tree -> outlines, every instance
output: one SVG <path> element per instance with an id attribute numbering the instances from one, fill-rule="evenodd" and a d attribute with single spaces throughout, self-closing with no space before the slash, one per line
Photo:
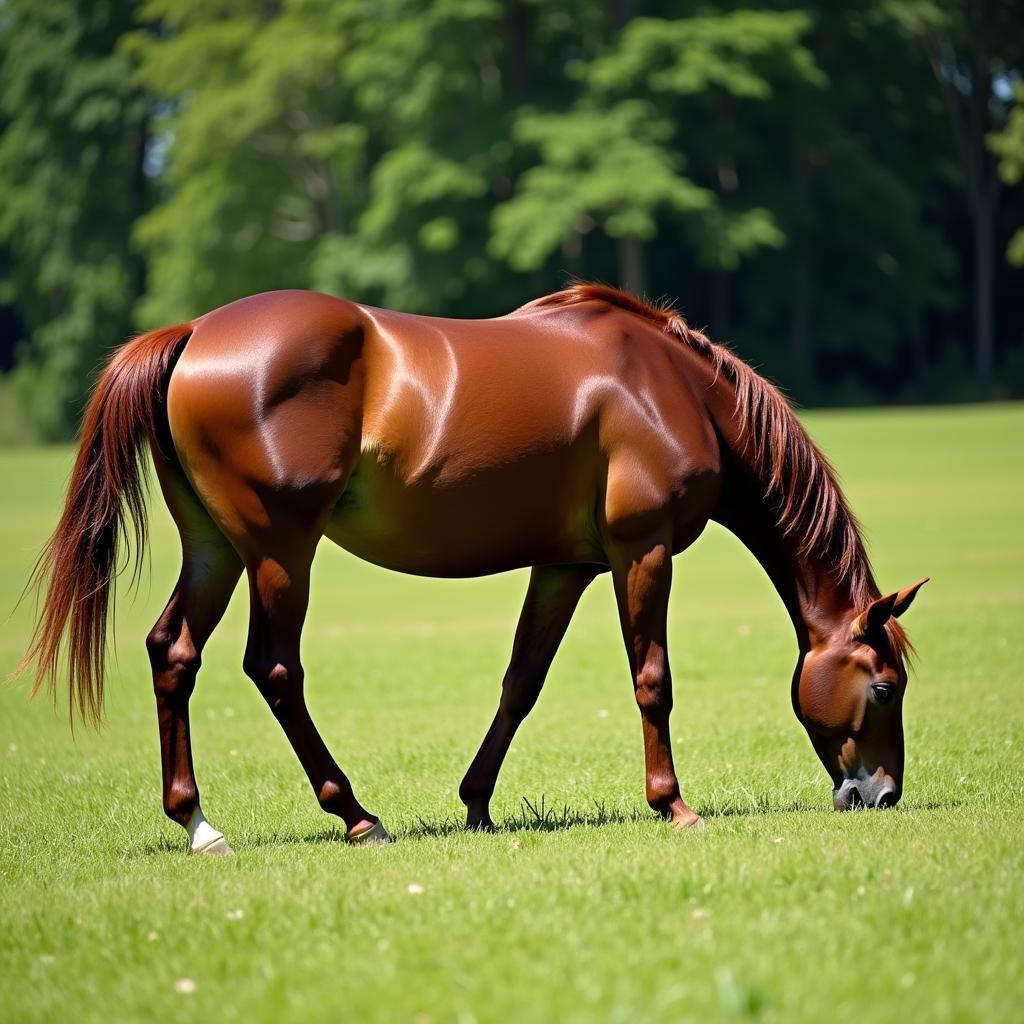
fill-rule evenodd
<path id="1" fill-rule="evenodd" d="M 45 437 L 67 436 L 77 421 L 81 397 L 102 352 L 131 333 L 131 308 L 143 285 L 143 265 L 128 244 L 131 226 L 148 203 L 142 167 L 147 143 L 147 110 L 144 98 L 132 79 L 130 65 L 116 50 L 117 41 L 131 26 L 135 4 L 130 0 L 88 3 L 83 0 L 6 0 L 0 11 L 0 167 L 0 241 L 12 257 L 0 266 L 0 301 L 13 304 L 26 333 L 23 358 L 16 375 L 25 410 Z"/>
<path id="2" fill-rule="evenodd" d="M 729 130 L 737 136 L 731 179 L 772 212 L 787 241 L 783 249 L 752 256 L 732 286 L 737 313 L 734 338 L 741 349 L 803 401 L 816 401 L 825 389 L 835 401 L 865 402 L 882 391 L 910 397 L 947 340 L 947 311 L 957 304 L 954 251 L 943 229 L 957 198 L 945 114 L 931 88 L 931 71 L 920 47 L 891 26 L 880 32 L 872 7 L 819 1 L 806 9 L 812 25 L 803 42 L 813 52 L 822 81 L 816 88 L 777 87 L 774 102 L 746 106 Z"/>
<path id="3" fill-rule="evenodd" d="M 158 127 L 167 144 L 162 202 L 139 224 L 137 236 L 151 264 L 151 287 L 140 314 L 148 323 L 191 314 L 260 289 L 301 285 L 411 310 L 482 312 L 501 264 L 486 259 L 488 200 L 503 127 L 502 6 L 492 0 L 387 0 L 372 6 L 357 0 L 291 0 L 268 6 L 241 0 L 150 0 L 144 11 L 160 30 L 136 35 L 130 46 L 142 82 L 168 104 Z"/>
<path id="4" fill-rule="evenodd" d="M 1008 185 L 1018 184 L 1024 177 L 1024 84 L 1017 84 L 1015 91 L 1015 105 L 1007 120 L 1004 131 L 991 133 L 988 139 L 990 147 L 999 160 L 999 169 L 1003 182 Z M 1007 247 L 1007 259 L 1014 265 L 1019 267 L 1024 266 L 1024 228 L 1018 228 Z"/>
<path id="5" fill-rule="evenodd" d="M 338 61 L 343 41 L 324 30 L 311 4 L 259 5 L 243 0 L 150 0 L 141 13 L 151 27 L 129 36 L 123 49 L 137 66 L 137 79 L 158 102 L 154 128 L 159 202 L 136 224 L 135 237 L 149 265 L 148 291 L 138 311 L 144 325 L 179 320 L 256 291 L 307 284 L 315 239 L 346 215 L 332 175 L 333 166 L 358 161 L 363 137 L 358 127 L 323 115 L 338 86 L 331 73 Z"/>
<path id="6" fill-rule="evenodd" d="M 972 229 L 974 373 L 981 384 L 990 385 L 995 367 L 995 228 L 1001 189 L 997 161 L 986 140 L 1005 126 L 1009 110 L 1007 76 L 1020 67 L 1024 54 L 1021 33 L 1021 9 L 1017 0 L 892 0 L 879 6 L 879 12 L 918 39 L 927 52 L 937 87 L 945 105 L 958 156 Z"/>
<path id="7" fill-rule="evenodd" d="M 561 111 L 522 110 L 512 130 L 515 140 L 539 150 L 540 163 L 521 176 L 516 195 L 495 211 L 492 248 L 520 270 L 540 265 L 561 246 L 573 252 L 580 233 L 596 225 L 617 240 L 619 279 L 624 286 L 643 293 L 648 285 L 642 246 L 654 238 L 659 221 L 675 217 L 704 267 L 733 271 L 742 258 L 763 247 L 779 247 L 784 239 L 769 210 L 742 202 L 682 174 L 693 154 L 723 140 L 694 130 L 694 120 L 704 121 L 700 109 L 768 100 L 778 80 L 818 81 L 813 55 L 799 43 L 809 24 L 800 13 L 735 11 L 678 18 L 632 18 L 590 59 L 577 60 L 569 70 L 579 85 L 577 99 Z M 721 152 L 716 161 L 723 176 L 728 176 L 731 153 Z"/>
<path id="8" fill-rule="evenodd" d="M 959 393 L 969 352 L 981 377 L 992 373 L 997 328 L 1009 338 L 1024 328 L 994 254 L 1021 218 L 1021 195 L 999 193 L 1022 173 L 1022 117 L 1007 113 L 1024 58 L 1024 38 L 1009 0 L 870 0 L 857 4 L 802 0 L 798 8 L 691 0 L 376 0 L 0 0 L 0 304 L 7 333 L 25 334 L 15 375 L 35 419 L 52 437 L 69 431 L 99 352 L 137 327 L 187 318 L 257 290 L 307 286 L 378 305 L 452 316 L 492 316 L 560 286 L 571 273 L 678 300 L 687 317 L 726 340 L 804 401 L 866 401 Z M 1024 261 L 1023 233 L 1011 242 L 1010 255 Z"/>
<path id="9" fill-rule="evenodd" d="M 581 104 L 564 114 L 522 111 L 512 132 L 515 141 L 538 149 L 541 162 L 521 175 L 516 195 L 495 209 L 491 249 L 517 271 L 538 268 L 560 247 L 571 257 L 581 234 L 598 224 L 619 243 L 619 282 L 639 295 L 647 289 L 641 244 L 656 235 L 658 214 L 669 211 L 697 213 L 713 206 L 714 196 L 679 174 L 684 160 L 665 144 L 672 134 L 672 126 L 647 103 L 626 100 L 607 109 Z"/>

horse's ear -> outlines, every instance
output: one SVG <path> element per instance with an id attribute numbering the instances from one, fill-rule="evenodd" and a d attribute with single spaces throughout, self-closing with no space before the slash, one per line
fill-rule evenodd
<path id="1" fill-rule="evenodd" d="M 930 580 L 926 578 L 898 592 L 893 608 L 891 613 L 893 617 L 898 617 L 904 613 L 910 606 L 920 588 Z"/>
<path id="2" fill-rule="evenodd" d="M 851 625 L 851 637 L 855 642 L 872 635 L 877 636 L 881 629 L 892 615 L 894 607 L 899 597 L 899 593 L 892 593 L 875 600 L 863 611 L 856 616 Z"/>
<path id="3" fill-rule="evenodd" d="M 886 595 L 875 600 L 852 621 L 851 628 L 851 637 L 855 642 L 871 635 L 877 635 L 890 617 L 898 617 L 909 608 L 919 589 L 929 580 L 926 578 L 900 591 Z"/>

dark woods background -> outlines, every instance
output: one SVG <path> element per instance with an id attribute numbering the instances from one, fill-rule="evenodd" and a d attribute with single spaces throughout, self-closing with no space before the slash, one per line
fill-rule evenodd
<path id="1" fill-rule="evenodd" d="M 677 301 L 690 319 L 734 346 L 803 403 L 948 400 L 1024 393 L 1024 233 L 1024 188 L 1012 188 L 1024 169 L 1024 12 L 1019 2 L 931 0 L 749 4 L 594 0 L 0 0 L 0 362 L 4 415 L 24 434 L 58 438 L 74 431 L 82 395 L 102 354 L 136 329 L 190 317 L 250 292 L 306 286 L 376 304 L 454 316 L 496 316 L 578 274 Z"/>

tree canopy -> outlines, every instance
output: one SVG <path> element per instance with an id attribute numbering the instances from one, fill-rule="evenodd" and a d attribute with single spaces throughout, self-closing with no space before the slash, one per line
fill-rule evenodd
<path id="1" fill-rule="evenodd" d="M 496 316 L 578 274 L 668 298 L 805 402 L 903 401 L 1013 393 L 1023 385 L 1024 315 L 1017 300 L 1024 253 L 1024 85 L 1024 27 L 1009 0 L 868 0 L 862 3 L 671 3 L 649 0 L 377 0 L 3 0 L 0 6 L 0 297 L 18 355 L 14 376 L 27 413 L 45 436 L 67 435 L 100 355 L 133 330 L 190 317 L 248 293 L 282 287 L 309 287 L 376 304 L 453 316 Z"/>

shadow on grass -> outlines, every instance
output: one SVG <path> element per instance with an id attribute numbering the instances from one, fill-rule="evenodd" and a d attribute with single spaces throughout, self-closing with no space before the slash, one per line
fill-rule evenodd
<path id="1" fill-rule="evenodd" d="M 543 796 L 536 804 L 523 796 L 519 813 L 506 816 L 496 823 L 496 832 L 511 834 L 526 832 L 554 833 L 576 828 L 593 828 L 642 823 L 657 823 L 657 817 L 647 808 L 607 809 L 603 802 L 595 802 L 591 809 L 582 809 L 563 804 L 561 808 L 548 807 Z M 707 820 L 795 814 L 832 814 L 831 807 L 797 801 L 779 804 L 766 795 L 752 795 L 742 803 L 726 802 L 696 807 L 697 812 Z M 314 833 L 301 834 L 270 831 L 240 838 L 245 849 L 295 845 L 345 844 L 344 833 L 340 827 L 328 827 Z M 396 839 L 435 839 L 467 834 L 463 821 L 446 816 L 439 820 L 420 819 L 416 824 L 398 828 L 392 833 Z M 896 810 L 878 811 L 863 809 L 847 812 L 854 815 L 884 813 L 947 811 L 965 804 L 962 800 L 905 802 Z M 183 852 L 183 842 L 161 836 L 138 850 L 138 857 L 169 853 L 176 854 Z"/>
<path id="2" fill-rule="evenodd" d="M 800 814 L 807 813 L 830 814 L 835 813 L 830 805 L 817 803 L 811 804 L 798 800 L 785 804 L 777 803 L 767 796 L 761 795 L 750 798 L 749 802 L 741 804 L 725 803 L 718 805 L 697 808 L 698 813 L 706 819 L 740 817 L 758 817 L 781 814 Z M 940 802 L 936 801 L 916 802 L 904 801 L 895 809 L 877 809 L 861 807 L 845 813 L 854 815 L 863 814 L 881 814 L 892 813 L 897 815 L 901 812 L 947 810 L 964 805 L 964 801 L 958 799 Z"/>
<path id="3" fill-rule="evenodd" d="M 523 796 L 520 811 L 495 823 L 497 832 L 557 832 L 575 828 L 591 828 L 658 821 L 656 814 L 645 808 L 619 809 L 608 810 L 603 802 L 595 802 L 592 809 L 578 809 L 565 804 L 559 809 L 547 807 L 544 796 L 535 804 Z M 698 813 L 707 820 L 792 814 L 834 814 L 830 806 L 794 801 L 787 804 L 778 803 L 761 794 L 741 804 L 724 802 L 716 805 L 697 807 Z M 419 824 L 396 832 L 396 838 L 436 838 L 465 833 L 463 822 L 446 816 L 442 821 L 419 820 Z M 901 808 L 906 811 L 946 810 L 959 805 L 962 801 L 907 803 Z M 851 813 L 884 813 L 865 809 Z"/>
<path id="4" fill-rule="evenodd" d="M 603 803 L 596 803 L 592 809 L 577 809 L 564 805 L 559 809 L 548 807 L 543 796 L 536 805 L 524 796 L 519 813 L 506 816 L 496 823 L 496 831 L 500 833 L 535 832 L 557 832 L 575 828 L 594 828 L 656 820 L 650 811 L 642 809 L 607 809 Z M 312 845 L 345 843 L 341 826 L 325 828 L 310 835 L 270 831 L 260 834 L 239 837 L 239 844 L 249 848 L 305 844 Z M 463 820 L 447 816 L 439 820 L 419 819 L 418 823 L 391 830 L 396 840 L 415 839 L 434 839 L 467 834 Z M 163 835 L 137 850 L 140 856 L 183 852 L 184 840 L 177 841 Z"/>
<path id="5" fill-rule="evenodd" d="M 507 815 L 496 823 L 496 831 L 508 833 L 527 832 L 556 832 L 576 828 L 597 828 L 610 825 L 619 825 L 651 820 L 651 812 L 639 809 L 617 809 L 608 810 L 603 802 L 595 802 L 591 809 L 578 809 L 565 804 L 559 809 L 547 806 L 544 796 L 535 804 L 525 797 L 521 798 L 521 807 L 517 814 Z M 461 819 L 457 820 L 447 817 L 441 821 L 429 821 L 421 819 L 417 825 L 405 830 L 402 834 L 414 838 L 432 838 L 464 833 L 465 827 Z"/>

